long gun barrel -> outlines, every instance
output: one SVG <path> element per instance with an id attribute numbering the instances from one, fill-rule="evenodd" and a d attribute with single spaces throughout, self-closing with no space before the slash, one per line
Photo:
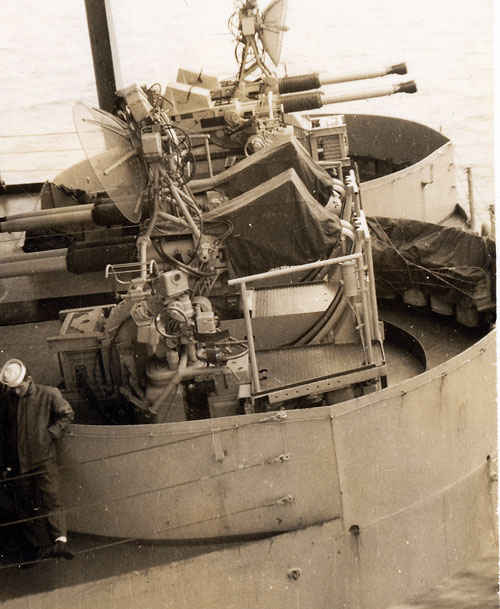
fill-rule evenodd
<path id="1" fill-rule="evenodd" d="M 123 216 L 113 202 L 102 202 L 97 204 L 87 204 L 56 208 L 29 212 L 21 214 L 11 215 L 8 217 L 0 218 L 0 233 L 7 233 L 51 228 L 74 224 L 87 223 L 92 223 L 100 226 L 104 226 L 130 224 Z"/>
<path id="2" fill-rule="evenodd" d="M 1 259 L 0 264 L 0 279 L 19 276 L 33 275 L 45 273 L 65 271 L 76 274 L 104 271 L 107 264 L 117 264 L 129 262 L 136 259 L 136 237 L 119 237 L 100 242 L 75 242 L 67 248 L 21 254 Z"/>
<path id="3" fill-rule="evenodd" d="M 341 74 L 319 74 L 318 72 L 281 78 L 278 82 L 278 90 L 280 94 L 286 94 L 312 90 L 317 89 L 324 85 L 335 84 L 360 80 L 376 78 L 391 74 L 395 74 L 402 75 L 407 74 L 407 68 L 405 63 L 400 63 L 383 68 L 370 72 L 356 72 Z"/>
<path id="4" fill-rule="evenodd" d="M 327 105 L 361 99 L 367 99 L 376 97 L 387 96 L 399 93 L 414 93 L 418 90 L 414 81 L 407 82 L 388 85 L 376 88 L 366 89 L 356 92 L 347 92 L 326 96 L 324 92 L 320 91 L 315 91 L 297 95 L 287 95 L 280 98 L 281 105 L 284 113 L 289 113 L 307 111 L 317 109 Z"/>

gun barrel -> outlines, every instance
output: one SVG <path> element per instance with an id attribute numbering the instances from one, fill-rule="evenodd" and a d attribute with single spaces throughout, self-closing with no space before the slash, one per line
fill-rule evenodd
<path id="1" fill-rule="evenodd" d="M 386 75 L 393 74 L 403 75 L 407 73 L 407 68 L 405 63 L 400 63 L 372 71 L 356 72 L 350 72 L 342 74 L 323 74 L 315 73 L 285 77 L 278 80 L 278 89 L 280 94 L 286 94 L 317 89 L 324 85 L 335 84 L 346 82 L 382 77 Z"/>
<path id="2" fill-rule="evenodd" d="M 29 253 L 11 257 L 0 260 L 0 278 L 5 278 L 21 276 L 27 276 L 40 273 L 64 271 L 68 269 L 66 260 L 68 249 L 59 249 L 49 251 Z"/>
<path id="3" fill-rule="evenodd" d="M 341 102 L 358 100 L 391 95 L 398 93 L 415 93 L 417 89 L 415 81 L 407 81 L 409 82 L 400 83 L 378 87 L 373 89 L 365 89 L 358 92 L 348 92 L 335 95 L 326 96 L 322 98 L 323 105 L 328 105 Z"/>
<path id="4" fill-rule="evenodd" d="M 327 96 L 321 91 L 316 91 L 295 95 L 282 96 L 280 100 L 284 113 L 301 112 L 317 109 L 331 104 L 391 95 L 397 93 L 414 93 L 418 90 L 414 81 L 407 82 L 387 85 L 376 88 L 364 89 L 354 92 L 345 92 L 334 95 Z"/>
<path id="5" fill-rule="evenodd" d="M 0 220 L 0 233 L 27 231 L 36 229 L 56 227 L 76 223 L 88 222 L 92 220 L 92 212 L 94 205 L 90 204 L 66 207 L 36 211 L 13 215 Z"/>
<path id="6" fill-rule="evenodd" d="M 121 236 L 104 241 L 73 243 L 67 248 L 21 254 L 0 260 L 0 279 L 5 278 L 63 271 L 78 274 L 104 271 L 106 264 L 118 264 L 128 262 L 135 259 L 137 251 L 135 237 L 125 237 Z"/>
<path id="7" fill-rule="evenodd" d="M 75 205 L 64 207 L 47 209 L 8 216 L 0 219 L 0 233 L 18 232 L 66 226 L 72 224 L 91 223 L 101 226 L 131 224 L 123 216 L 114 203 L 107 201 L 94 204 Z"/>

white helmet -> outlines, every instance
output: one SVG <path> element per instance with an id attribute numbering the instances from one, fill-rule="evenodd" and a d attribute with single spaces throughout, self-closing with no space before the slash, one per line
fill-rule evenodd
<path id="1" fill-rule="evenodd" d="M 0 382 L 9 387 L 15 388 L 21 385 L 26 375 L 27 370 L 26 367 L 22 361 L 18 359 L 9 359 L 3 366 L 0 371 Z"/>

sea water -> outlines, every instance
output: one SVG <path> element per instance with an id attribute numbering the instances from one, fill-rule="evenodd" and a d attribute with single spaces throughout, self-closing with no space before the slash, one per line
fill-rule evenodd
<path id="1" fill-rule="evenodd" d="M 459 196 L 467 209 L 464 169 L 471 166 L 478 214 L 481 220 L 487 220 L 489 206 L 494 200 L 493 162 L 493 1 L 459 2 L 453 0 L 351 0 L 347 2 L 316 0 L 289 0 L 287 24 L 290 29 L 284 36 L 282 68 L 290 75 L 314 71 L 341 72 L 382 67 L 406 61 L 410 74 L 402 77 L 386 77 L 384 81 L 414 79 L 419 93 L 412 95 L 403 94 L 331 106 L 334 111 L 392 115 L 424 123 L 440 131 L 454 142 Z M 0 54 L 2 69 L 0 103 L 0 136 L 73 130 L 71 108 L 76 100 L 97 104 L 90 48 L 83 0 L 2 0 Z M 235 72 L 234 45 L 226 24 L 234 6 L 230 0 L 140 0 L 111 0 L 120 68 L 119 85 L 165 83 L 175 78 L 177 67 L 184 66 L 209 73 L 229 75 Z M 347 85 L 334 85 L 323 89 L 333 91 Z M 349 84 L 353 89 L 375 82 Z"/>

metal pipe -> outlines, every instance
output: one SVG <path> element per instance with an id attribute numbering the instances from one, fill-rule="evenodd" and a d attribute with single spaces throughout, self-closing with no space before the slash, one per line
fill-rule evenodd
<path id="1" fill-rule="evenodd" d="M 357 181 L 355 172 L 351 169 L 348 176 L 346 181 L 349 193 L 351 191 L 351 204 L 352 202 L 351 212 L 358 218 L 361 210 L 359 192 L 359 187 Z"/>
<path id="2" fill-rule="evenodd" d="M 346 195 L 344 208 L 343 213 L 343 219 L 344 219 L 350 222 L 352 216 L 353 198 L 353 192 L 352 188 L 346 188 Z"/>
<path id="3" fill-rule="evenodd" d="M 346 236 L 350 239 L 353 244 L 354 242 L 354 230 L 352 226 L 349 226 L 341 225 L 341 236 Z M 346 221 L 342 220 L 341 219 L 341 223 Z M 346 224 L 348 224 L 347 221 Z"/>
<path id="4" fill-rule="evenodd" d="M 381 343 L 382 339 L 378 322 L 378 305 L 376 295 L 372 248 L 371 238 L 366 220 L 366 217 L 362 209 L 359 217 L 360 225 L 360 229 L 363 234 L 363 238 L 365 246 L 366 264 L 369 281 L 369 291 L 371 304 L 372 320 L 372 332 L 376 339 Z"/>
<path id="5" fill-rule="evenodd" d="M 177 369 L 174 373 L 172 377 L 166 387 L 162 390 L 160 394 L 154 401 L 150 408 L 152 412 L 156 413 L 162 402 L 168 398 L 172 392 L 172 391 L 176 390 L 182 378 L 182 374 L 186 367 L 188 357 L 186 349 L 184 349 L 181 354 L 179 364 Z"/>
<path id="6" fill-rule="evenodd" d="M 373 363 L 373 351 L 371 325 L 371 318 L 369 309 L 365 277 L 364 276 L 364 263 L 361 256 L 357 260 L 360 287 L 362 310 L 363 308 L 363 330 L 367 352 L 368 364 Z"/>
<path id="7" fill-rule="evenodd" d="M 240 286 L 242 305 L 246 329 L 247 331 L 247 338 L 249 353 L 250 364 L 253 388 L 254 393 L 260 392 L 260 385 L 255 349 L 253 334 L 253 330 L 251 322 L 250 311 L 248 301 L 248 295 L 245 282 L 241 282 Z"/>
<path id="8" fill-rule="evenodd" d="M 376 294 L 374 273 L 373 266 L 373 260 L 371 240 L 370 238 L 366 243 L 366 247 L 367 265 L 369 277 L 371 306 L 372 310 L 373 329 L 376 340 L 380 343 L 382 343 L 382 338 L 379 325 L 378 306 Z"/>
<path id="9" fill-rule="evenodd" d="M 185 228 L 189 228 L 186 222 L 183 218 L 178 217 L 168 213 L 167 212 L 159 211 L 158 214 L 158 218 L 165 221 L 174 223 L 181 226 Z"/>
<path id="10" fill-rule="evenodd" d="M 213 177 L 213 171 L 211 155 L 210 150 L 209 139 L 209 135 L 205 140 L 204 144 L 205 146 L 205 152 L 206 152 L 208 168 L 210 177 Z"/>
<path id="11" fill-rule="evenodd" d="M 200 367 L 195 365 L 193 366 L 187 366 L 180 371 L 180 379 L 184 380 L 192 378 L 195 376 L 212 376 L 215 374 L 222 374 L 223 368 L 210 366 Z M 163 383 L 167 383 L 178 372 L 178 368 L 174 370 L 148 370 L 146 374 L 149 380 L 158 385 Z"/>
<path id="12" fill-rule="evenodd" d="M 266 272 L 243 277 L 235 278 L 228 281 L 228 285 L 237 285 L 255 281 L 261 279 L 265 279 L 309 270 L 340 263 L 351 260 L 356 260 L 362 256 L 358 253 L 329 259 L 288 267 L 276 269 Z"/>
<path id="13" fill-rule="evenodd" d="M 160 200 L 159 189 L 160 169 L 156 165 L 153 169 L 154 194 L 153 203 L 154 207 L 153 212 L 147 226 L 145 233 L 140 235 L 137 240 L 137 248 L 141 271 L 141 278 L 143 281 L 147 280 L 148 273 L 147 262 L 147 250 L 151 243 L 151 235 L 156 223 L 158 215 Z"/>
<path id="14" fill-rule="evenodd" d="M 167 180 L 169 184 L 172 193 L 183 214 L 185 219 L 192 231 L 195 238 L 199 239 L 200 235 L 200 231 L 194 222 L 194 221 L 176 186 L 171 178 L 167 175 Z"/>

